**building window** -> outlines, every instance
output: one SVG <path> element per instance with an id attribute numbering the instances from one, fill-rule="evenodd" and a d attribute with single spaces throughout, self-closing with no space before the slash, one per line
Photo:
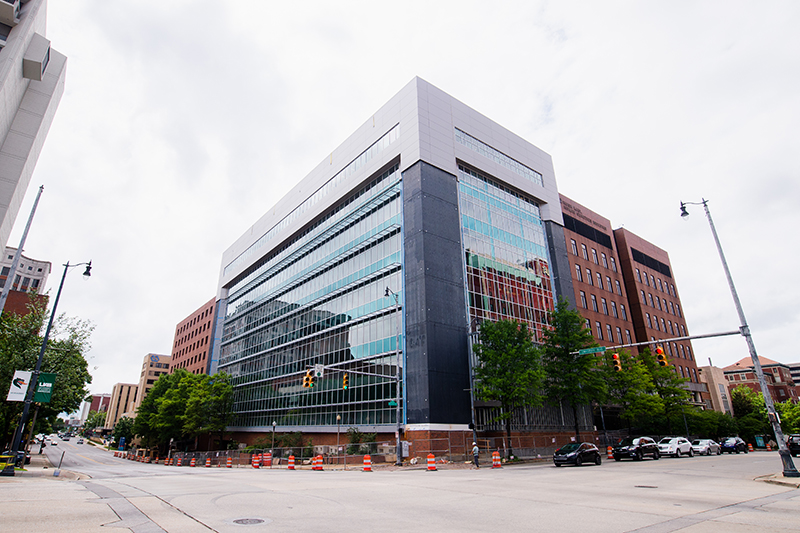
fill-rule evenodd
<path id="1" fill-rule="evenodd" d="M 673 335 L 675 335 L 674 328 L 673 329 L 673 324 L 671 321 L 667 321 L 670 332 Z"/>
<path id="2" fill-rule="evenodd" d="M 675 288 L 673 284 L 670 284 L 670 293 L 673 297 L 677 297 L 676 296 Z"/>
<path id="3" fill-rule="evenodd" d="M 682 336 L 686 336 L 686 331 L 684 325 L 680 325 Z"/>
<path id="4" fill-rule="evenodd" d="M 586 271 L 586 281 L 589 285 L 593 285 L 593 279 L 592 275 L 591 270 L 587 268 Z"/>
<path id="5" fill-rule="evenodd" d="M 658 278 L 657 281 L 658 287 L 660 291 L 664 292 L 664 291 L 661 278 Z"/>
<path id="6" fill-rule="evenodd" d="M 606 324 L 606 328 L 607 338 L 609 342 L 613 342 L 614 338 L 613 337 L 612 331 L 612 327 L 610 324 Z"/>
<path id="7" fill-rule="evenodd" d="M 631 335 L 630 330 L 626 329 L 625 331 L 627 344 L 632 344 L 632 339 Z"/>
<path id="8" fill-rule="evenodd" d="M 584 309 L 588 309 L 587 303 L 586 294 L 584 291 L 580 291 L 580 299 L 581 305 Z"/>
<path id="9" fill-rule="evenodd" d="M 616 293 L 621 296 L 622 296 L 621 285 L 619 281 L 620 280 L 615 280 L 615 285 Z"/>
<path id="10" fill-rule="evenodd" d="M 591 332 L 591 326 L 590 321 L 589 319 L 585 319 L 585 328 Z"/>
<path id="11" fill-rule="evenodd" d="M 651 274 L 650 277 L 651 281 L 651 285 L 655 290 L 656 286 L 655 277 Z"/>
<path id="12" fill-rule="evenodd" d="M 698 381 L 697 372 L 695 368 L 693 368 L 691 369 L 693 377 L 693 381 L 696 383 L 700 382 Z"/>
<path id="13" fill-rule="evenodd" d="M 607 289 L 608 291 L 613 293 L 613 286 L 612 288 L 611 278 L 608 276 L 606 276 L 606 281 Z"/>
<path id="14" fill-rule="evenodd" d="M 612 316 L 615 318 L 619 318 L 616 303 L 613 301 L 611 301 L 611 306 Z"/>
<path id="15" fill-rule="evenodd" d="M 655 329 L 658 331 L 662 331 L 659 329 L 659 325 L 658 316 L 657 318 L 654 314 L 653 318 L 654 328 Z"/>
<path id="16" fill-rule="evenodd" d="M 594 312 L 598 312 L 598 306 L 596 297 L 593 293 L 591 296 L 592 308 Z"/>
<path id="17" fill-rule="evenodd" d="M 656 307 L 654 303 L 653 297 L 651 293 L 648 293 L 648 295 L 650 306 L 651 307 L 655 308 Z"/>
<path id="18" fill-rule="evenodd" d="M 640 292 L 642 304 L 646 306 L 647 305 L 647 301 L 645 292 L 644 290 L 640 290 Z"/>
<path id="19" fill-rule="evenodd" d="M 582 253 L 584 259 L 587 260 L 589 259 L 588 252 L 586 245 L 582 243 L 581 245 Z"/>
<path id="20" fill-rule="evenodd" d="M 688 356 L 689 360 L 694 360 L 693 357 L 693 353 L 692 355 L 691 350 L 687 345 L 686 349 L 686 353 Z"/>
<path id="21" fill-rule="evenodd" d="M 606 253 L 601 253 L 601 257 L 604 268 L 608 269 L 609 267 L 609 266 Z"/>
<path id="22" fill-rule="evenodd" d="M 646 321 L 648 328 L 651 328 L 652 330 L 652 324 L 651 320 L 650 315 L 649 313 L 646 313 Z"/>
<path id="23" fill-rule="evenodd" d="M 685 358 L 684 353 L 683 345 L 681 345 L 679 344 L 678 346 L 681 358 Z"/>
<path id="24" fill-rule="evenodd" d="M 619 344 L 623 344 L 624 343 L 622 335 L 622 331 L 620 327 L 616 327 L 617 339 Z"/>
<path id="25" fill-rule="evenodd" d="M 603 288 L 602 276 L 600 272 L 596 272 L 597 282 L 597 286 L 600 290 L 601 289 Z"/>
<path id="26" fill-rule="evenodd" d="M 602 327 L 601 323 L 599 321 L 597 322 L 596 323 L 596 327 L 597 337 L 599 340 L 603 340 L 603 336 Z"/>
<path id="27" fill-rule="evenodd" d="M 609 314 L 608 309 L 608 307 L 606 298 L 601 298 L 601 302 L 602 310 L 605 315 L 607 315 Z"/>
<path id="28" fill-rule="evenodd" d="M 620 310 L 621 318 L 626 321 L 628 320 L 626 310 L 624 304 L 620 304 Z"/>
<path id="29" fill-rule="evenodd" d="M 597 265 L 599 265 L 598 255 L 596 249 L 592 248 L 591 253 L 592 251 L 592 258 L 593 262 Z"/>
<path id="30" fill-rule="evenodd" d="M 580 265 L 576 264 L 575 265 L 576 279 L 581 282 L 583 281 L 582 270 Z"/>
<path id="31" fill-rule="evenodd" d="M 641 283 L 642 281 L 640 270 L 637 268 L 638 269 L 635 269 L 637 281 Z"/>
<path id="32" fill-rule="evenodd" d="M 612 272 L 617 272 L 617 268 L 615 258 L 613 257 L 610 258 Z"/>
<path id="33" fill-rule="evenodd" d="M 667 353 L 671 358 L 672 354 L 672 349 L 670 345 L 670 343 L 666 343 L 667 351 Z"/>
<path id="34" fill-rule="evenodd" d="M 573 255 L 577 256 L 578 254 L 578 250 L 576 241 L 573 239 L 571 239 L 571 246 Z"/>
<path id="35" fill-rule="evenodd" d="M 681 309 L 680 311 L 680 307 L 677 303 L 675 306 L 677 313 L 678 317 L 681 318 L 682 318 Z"/>
<path id="36" fill-rule="evenodd" d="M 7 276 L 9 276 L 8 275 L 10 271 L 10 267 L 5 266 L 3 267 L 2 268 L 2 272 L 1 270 L 0 275 Z"/>
<path id="37" fill-rule="evenodd" d="M 660 298 L 657 295 L 655 299 L 658 308 L 660 311 L 664 311 L 663 310 Z"/>

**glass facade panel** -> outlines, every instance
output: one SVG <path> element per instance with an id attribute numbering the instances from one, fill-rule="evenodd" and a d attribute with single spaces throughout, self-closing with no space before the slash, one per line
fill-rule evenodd
<path id="1" fill-rule="evenodd" d="M 511 319 L 527 323 L 537 339 L 547 319 L 547 313 L 553 309 L 553 294 L 546 239 L 538 205 L 534 201 L 504 187 L 491 179 L 463 166 L 459 166 L 459 205 L 461 216 L 462 240 L 465 252 L 467 287 L 467 299 L 470 319 L 489 320 Z"/>
<path id="2" fill-rule="evenodd" d="M 386 286 L 397 292 L 403 305 L 402 285 L 401 182 L 396 166 L 347 197 L 328 214 L 259 261 L 229 286 L 228 304 L 223 326 L 219 370 L 229 374 L 234 388 L 234 426 L 269 427 L 274 421 L 283 426 L 336 426 L 336 414 L 342 415 L 341 425 L 395 425 L 395 409 L 387 404 L 396 397 L 395 381 L 398 319 L 394 299 L 384 296 Z M 325 372 L 310 389 L 302 386 L 304 373 L 316 364 L 325 364 Z M 342 390 L 344 371 L 349 373 L 349 389 Z"/>

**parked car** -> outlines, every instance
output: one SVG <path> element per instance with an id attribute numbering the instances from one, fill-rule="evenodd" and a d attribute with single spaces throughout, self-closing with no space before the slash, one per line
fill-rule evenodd
<path id="1" fill-rule="evenodd" d="M 721 448 L 719 444 L 715 441 L 711 439 L 695 439 L 691 444 L 693 452 L 700 455 L 717 455 L 721 454 Z"/>
<path id="2" fill-rule="evenodd" d="M 787 446 L 789 451 L 792 456 L 800 456 L 800 434 L 793 434 L 788 437 L 787 442 Z"/>
<path id="3" fill-rule="evenodd" d="M 12 451 L 8 450 L 2 453 L 2 455 L 15 456 L 15 466 L 19 468 L 23 467 L 23 464 L 30 464 L 31 460 L 31 456 L 30 453 L 23 450 L 18 450 L 16 454 Z"/>
<path id="4" fill-rule="evenodd" d="M 582 443 L 570 443 L 560 448 L 554 452 L 553 459 L 555 466 L 560 466 L 563 464 L 573 464 L 576 466 L 580 466 L 585 463 L 593 463 L 600 466 L 602 460 L 602 456 L 600 451 L 595 444 L 584 442 Z"/>
<path id="5" fill-rule="evenodd" d="M 65 441 L 65 442 L 70 440 L 70 436 L 68 435 L 66 435 L 62 437 L 62 440 Z"/>
<path id="6" fill-rule="evenodd" d="M 657 444 L 652 438 L 646 437 L 629 438 L 622 439 L 613 447 L 612 451 L 615 461 L 619 461 L 623 458 L 627 457 L 636 460 L 640 460 L 647 456 L 651 456 L 655 460 L 659 459 L 660 455 L 659 449 Z"/>
<path id="7" fill-rule="evenodd" d="M 80 438 L 78 439 L 76 444 L 84 444 L 84 439 L 82 438 Z"/>
<path id="8" fill-rule="evenodd" d="M 721 445 L 721 451 L 728 453 L 739 453 L 743 451 L 744 453 L 748 453 L 748 448 L 746 443 L 739 437 L 729 437 L 722 440 Z"/>
<path id="9" fill-rule="evenodd" d="M 694 454 L 690 441 L 683 437 L 665 437 L 658 442 L 659 453 L 663 456 L 673 456 L 677 458 L 681 457 L 683 455 L 687 455 L 691 458 Z"/>

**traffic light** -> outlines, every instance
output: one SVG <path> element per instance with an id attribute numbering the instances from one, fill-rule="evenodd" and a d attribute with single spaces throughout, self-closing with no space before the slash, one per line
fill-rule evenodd
<path id="1" fill-rule="evenodd" d="M 349 387 L 349 378 L 348 373 L 344 373 L 343 378 L 342 388 L 343 390 L 347 390 Z"/>
<path id="2" fill-rule="evenodd" d="M 664 349 L 660 346 L 659 345 L 656 349 L 656 357 L 659 365 L 663 367 L 664 366 L 668 366 L 668 362 L 663 350 Z"/>
<path id="3" fill-rule="evenodd" d="M 620 357 L 618 353 L 613 353 L 612 357 L 613 361 L 614 371 L 618 372 L 622 370 L 621 366 Z"/>
<path id="4" fill-rule="evenodd" d="M 313 370 L 309 369 L 303 378 L 303 382 L 302 384 L 303 388 L 312 388 L 314 383 L 314 381 Z"/>

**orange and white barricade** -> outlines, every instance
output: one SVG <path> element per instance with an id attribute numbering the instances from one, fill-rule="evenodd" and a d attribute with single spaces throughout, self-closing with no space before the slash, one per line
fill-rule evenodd
<path id="1" fill-rule="evenodd" d="M 291 470 L 295 470 L 295 457 L 292 455 L 291 454 L 288 458 L 288 469 Z"/>
<path id="2" fill-rule="evenodd" d="M 768 442 L 766 446 L 767 451 L 772 451 L 772 448 L 770 444 Z"/>
<path id="3" fill-rule="evenodd" d="M 263 466 L 271 468 L 272 464 L 272 456 L 271 452 L 267 452 L 263 457 Z"/>
<path id="4" fill-rule="evenodd" d="M 227 459 L 227 468 L 232 468 L 232 457 L 229 456 Z"/>
<path id="5" fill-rule="evenodd" d="M 194 457 L 192 457 L 190 461 L 190 467 L 195 467 L 196 465 L 196 458 Z"/>
<path id="6" fill-rule="evenodd" d="M 259 469 L 260 467 L 260 461 L 259 454 L 253 454 L 251 463 L 253 468 L 255 469 Z"/>
<path id="7" fill-rule="evenodd" d="M 500 454 L 499 451 L 494 451 L 492 454 L 492 459 L 493 461 L 492 468 L 500 468 L 502 467 Z"/>
<path id="8" fill-rule="evenodd" d="M 205 466 L 206 468 L 211 467 L 211 461 L 210 457 L 207 457 L 205 464 Z"/>
<path id="9" fill-rule="evenodd" d="M 177 466 L 180 467 L 182 466 L 182 457 L 179 457 L 177 460 Z"/>
<path id="10" fill-rule="evenodd" d="M 431 453 L 430 452 L 427 456 L 427 471 L 436 471 L 437 469 L 435 465 L 435 456 Z"/>
<path id="11" fill-rule="evenodd" d="M 607 459 L 613 459 L 613 450 L 611 446 L 607 446 Z"/>
<path id="12" fill-rule="evenodd" d="M 754 450 L 753 445 L 750 443 L 748 443 L 748 450 L 749 452 L 753 452 Z"/>
<path id="13" fill-rule="evenodd" d="M 371 456 L 368 454 L 364 456 L 363 461 L 363 471 L 366 472 L 372 472 L 372 467 Z"/>

